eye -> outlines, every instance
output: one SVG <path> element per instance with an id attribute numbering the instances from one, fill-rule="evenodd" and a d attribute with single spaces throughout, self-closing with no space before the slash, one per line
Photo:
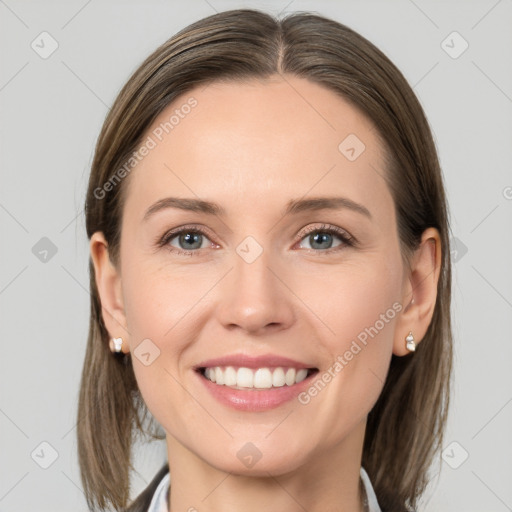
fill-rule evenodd
<path id="1" fill-rule="evenodd" d="M 341 250 L 347 246 L 355 246 L 355 239 L 344 230 L 338 227 L 326 224 L 319 226 L 311 226 L 301 231 L 298 237 L 299 244 L 304 238 L 310 247 L 300 247 L 318 253 L 329 253 Z M 187 256 L 191 256 L 199 254 L 201 249 L 216 246 L 208 237 L 208 233 L 203 228 L 196 226 L 184 226 L 168 232 L 156 243 L 160 247 L 164 247 L 170 251 L 179 254 Z"/>
<path id="2" fill-rule="evenodd" d="M 197 226 L 191 227 L 184 226 L 178 229 L 166 233 L 158 243 L 159 246 L 168 248 L 171 251 L 184 255 L 191 256 L 198 252 L 198 250 L 203 248 L 212 247 L 213 243 L 209 239 L 206 232 Z"/>
<path id="3" fill-rule="evenodd" d="M 332 252 L 331 249 L 336 250 L 340 250 L 347 246 L 354 246 L 354 239 L 344 230 L 335 226 L 325 225 L 313 226 L 308 228 L 300 234 L 300 240 L 305 239 L 309 246 L 304 248 L 319 252 Z M 333 246 L 336 237 L 340 242 Z"/>

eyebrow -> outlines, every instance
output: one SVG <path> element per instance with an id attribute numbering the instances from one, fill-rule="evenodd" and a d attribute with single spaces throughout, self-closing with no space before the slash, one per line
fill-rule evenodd
<path id="1" fill-rule="evenodd" d="M 372 215 L 368 209 L 362 205 L 350 199 L 342 197 L 315 197 L 307 199 L 295 199 L 288 202 L 283 214 L 283 216 L 308 211 L 348 209 L 372 219 Z M 148 208 L 143 217 L 143 221 L 147 221 L 152 216 L 156 213 L 162 210 L 172 208 L 208 214 L 208 215 L 223 216 L 226 214 L 226 210 L 216 203 L 199 199 L 187 198 L 168 197 L 158 201 Z"/>

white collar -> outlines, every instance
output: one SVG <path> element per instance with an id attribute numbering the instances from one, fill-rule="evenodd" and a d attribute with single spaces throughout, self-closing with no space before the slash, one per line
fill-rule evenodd
<path id="1" fill-rule="evenodd" d="M 168 512 L 168 492 L 170 484 L 170 474 L 168 471 L 160 482 L 156 489 L 147 512 Z M 362 479 L 366 493 L 369 508 L 368 509 L 369 512 L 382 512 L 379 505 L 372 485 L 368 475 L 362 466 L 360 470 L 360 475 Z"/>
<path id="2" fill-rule="evenodd" d="M 360 470 L 360 475 L 363 482 L 366 493 L 366 495 L 368 506 L 368 512 L 382 512 L 379 505 L 372 485 L 368 475 L 362 466 Z"/>

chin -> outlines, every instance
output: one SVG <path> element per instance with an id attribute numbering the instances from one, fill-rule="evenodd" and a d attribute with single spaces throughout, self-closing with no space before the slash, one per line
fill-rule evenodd
<path id="1" fill-rule="evenodd" d="M 242 476 L 259 477 L 277 476 L 292 472 L 296 470 L 306 463 L 307 458 L 303 449 L 298 452 L 294 450 L 287 450 L 285 444 L 273 445 L 267 441 L 266 443 L 250 442 L 235 443 L 238 445 L 230 450 L 224 449 L 219 453 L 212 454 L 210 460 L 204 459 L 212 466 L 222 471 Z M 232 455 L 225 455 L 229 453 Z"/>

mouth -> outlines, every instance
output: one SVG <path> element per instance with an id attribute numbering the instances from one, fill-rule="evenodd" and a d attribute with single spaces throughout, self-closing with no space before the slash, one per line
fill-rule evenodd
<path id="1" fill-rule="evenodd" d="M 318 373 L 318 368 L 272 367 L 266 367 L 254 368 L 230 366 L 212 366 L 208 367 L 200 367 L 196 368 L 196 372 L 200 374 L 206 380 L 219 386 L 223 386 L 238 390 L 266 390 L 274 388 L 280 388 L 291 387 L 302 382 Z"/>

